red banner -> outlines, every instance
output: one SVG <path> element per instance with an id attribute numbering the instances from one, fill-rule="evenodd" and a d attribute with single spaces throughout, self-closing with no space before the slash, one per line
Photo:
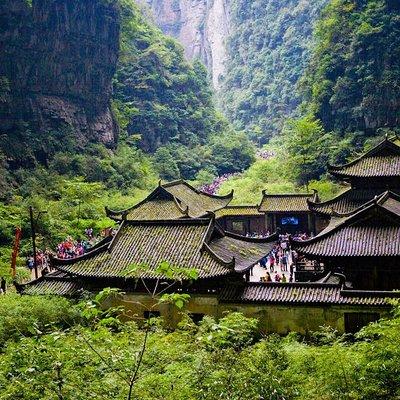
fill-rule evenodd
<path id="1" fill-rule="evenodd" d="M 16 263 L 19 251 L 19 248 L 21 236 L 22 232 L 20 227 L 16 228 L 15 238 L 13 250 L 12 254 L 11 265 L 11 269 L 12 277 L 15 278 L 16 274 Z"/>

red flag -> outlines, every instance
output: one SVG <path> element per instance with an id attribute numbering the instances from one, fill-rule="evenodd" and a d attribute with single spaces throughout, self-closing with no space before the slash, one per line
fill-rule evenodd
<path id="1" fill-rule="evenodd" d="M 21 236 L 22 233 L 21 228 L 17 227 L 16 229 L 14 245 L 12 254 L 11 265 L 11 269 L 12 277 L 15 278 L 16 274 L 16 263 L 19 251 L 19 248 Z"/>

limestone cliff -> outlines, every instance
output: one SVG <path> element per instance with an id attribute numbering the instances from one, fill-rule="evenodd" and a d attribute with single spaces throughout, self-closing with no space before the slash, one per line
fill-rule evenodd
<path id="1" fill-rule="evenodd" d="M 308 64 L 313 40 L 313 31 L 315 24 L 328 0 L 197 0 L 136 0 L 147 4 L 155 21 L 162 31 L 178 39 L 184 45 L 186 56 L 190 59 L 198 57 L 205 63 L 212 78 L 214 87 L 218 90 L 217 100 L 220 107 L 237 128 L 246 130 L 260 144 L 281 131 L 284 121 L 293 115 L 300 101 L 299 95 L 296 90 L 299 80 Z"/>
<path id="2" fill-rule="evenodd" d="M 182 43 L 186 55 L 189 59 L 200 58 L 207 67 L 212 77 L 214 87 L 218 89 L 224 72 L 227 55 L 225 42 L 229 36 L 229 19 L 228 0 L 139 0 L 140 4 L 144 2 L 150 7 L 156 23 L 161 28 L 163 32 L 176 38 Z"/>
<path id="3" fill-rule="evenodd" d="M 116 140 L 118 129 L 110 109 L 110 100 L 112 89 L 112 80 L 117 64 L 119 44 L 119 19 L 116 7 L 101 0 L 33 0 L 31 4 L 26 0 L 1 0 L 0 5 L 0 133 L 13 134 L 19 126 L 27 126 L 31 129 L 46 132 L 66 127 L 72 129 L 80 141 L 100 141 L 112 146 Z"/>

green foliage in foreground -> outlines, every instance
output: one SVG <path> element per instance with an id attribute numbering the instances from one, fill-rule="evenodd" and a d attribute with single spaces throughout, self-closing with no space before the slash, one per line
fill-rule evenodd
<path id="1" fill-rule="evenodd" d="M 11 294 L 1 297 L 0 305 L 0 349 L 9 340 L 16 340 L 22 337 L 29 336 L 40 336 L 44 334 L 61 328 L 65 329 L 74 323 L 74 320 L 79 318 L 78 310 L 72 307 L 69 301 L 64 298 L 55 298 L 23 297 Z"/>
<path id="2" fill-rule="evenodd" d="M 257 321 L 232 312 L 218 322 L 208 316 L 197 326 L 186 316 L 175 332 L 164 330 L 161 322 L 152 324 L 142 362 L 133 387 L 133 397 L 145 400 L 212 400 L 216 399 L 237 400 L 272 399 L 277 400 L 292 399 L 307 400 L 314 399 L 335 400 L 339 399 L 394 400 L 400 396 L 400 350 L 398 344 L 400 337 L 400 316 L 398 312 L 391 320 L 383 320 L 366 328 L 351 341 L 326 330 L 317 335 L 319 342 L 304 342 L 292 334 L 283 339 L 275 335 L 260 339 L 256 331 Z M 2 399 L 50 400 L 57 398 L 66 400 L 109 399 L 126 399 L 128 390 L 127 377 L 135 370 L 146 330 L 131 322 L 109 328 L 101 322 L 82 325 L 67 318 L 74 313 L 66 309 L 67 301 L 53 298 L 5 296 L 1 298 L 3 305 L 0 309 L 0 322 L 8 319 L 10 325 L 19 328 L 3 334 L 3 342 L 7 340 L 0 353 L 0 383 Z M 34 319 L 33 329 L 23 329 Z M 81 306 L 71 305 L 71 310 L 81 310 Z M 9 312 L 11 307 L 18 309 L 20 314 Z M 46 326 L 45 331 L 35 326 Z M 67 321 L 71 325 L 64 330 Z"/>

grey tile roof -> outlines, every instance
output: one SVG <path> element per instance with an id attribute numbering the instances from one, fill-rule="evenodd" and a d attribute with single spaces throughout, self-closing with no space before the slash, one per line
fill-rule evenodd
<path id="1" fill-rule="evenodd" d="M 210 247 L 217 255 L 226 260 L 230 260 L 235 257 L 235 271 L 245 271 L 262 259 L 265 255 L 269 254 L 275 244 L 279 238 L 276 234 L 264 239 L 258 239 L 248 238 L 229 233 L 225 233 L 225 236 L 211 241 Z"/>
<path id="2" fill-rule="evenodd" d="M 19 289 L 25 295 L 49 295 L 72 296 L 80 292 L 83 288 L 82 284 L 75 280 L 73 280 L 68 276 L 66 274 L 59 271 L 55 271 L 51 273 L 36 280 L 20 286 Z"/>
<path id="3" fill-rule="evenodd" d="M 127 220 L 162 220 L 169 219 L 173 220 L 175 219 L 188 217 L 188 214 L 173 200 L 152 200 L 141 204 L 134 208 L 129 211 L 127 215 Z"/>
<path id="4" fill-rule="evenodd" d="M 277 239 L 277 234 L 264 239 L 258 239 L 248 238 L 224 232 L 212 219 L 179 219 L 172 221 L 168 220 L 160 221 L 124 221 L 110 244 L 102 246 L 83 256 L 68 260 L 52 259 L 55 268 L 70 274 L 82 277 L 107 278 L 127 278 L 139 277 L 150 279 L 162 277 L 156 273 L 157 267 L 164 261 L 175 267 L 188 268 L 193 268 L 198 271 L 200 279 L 210 278 L 240 273 L 250 268 L 262 258 L 269 253 Z M 129 273 L 132 265 L 146 265 L 146 270 L 136 271 L 133 275 Z"/>
<path id="5" fill-rule="evenodd" d="M 318 213 L 323 215 L 330 216 L 336 213 L 350 213 L 354 211 L 370 200 L 374 199 L 374 197 L 382 195 L 383 190 L 378 188 L 379 189 L 352 189 L 350 188 L 329 201 L 323 202 L 317 203 L 319 202 L 308 201 L 310 210 Z"/>
<path id="6" fill-rule="evenodd" d="M 345 178 L 352 178 L 357 177 L 361 178 L 382 177 L 400 177 L 400 147 L 393 143 L 392 141 L 385 139 L 372 149 L 360 157 L 349 163 L 339 166 L 329 166 L 328 169 L 330 173 L 338 177 Z"/>
<path id="7" fill-rule="evenodd" d="M 259 211 L 264 213 L 275 212 L 285 213 L 290 212 L 309 212 L 309 209 L 307 200 L 316 200 L 316 193 L 300 194 L 267 194 L 263 191 L 263 198 L 259 208 Z"/>
<path id="8" fill-rule="evenodd" d="M 400 226 L 396 227 L 358 226 L 348 226 L 325 237 L 318 240 L 309 241 L 295 247 L 301 254 L 317 256 L 332 257 L 338 256 L 347 257 L 382 256 L 400 256 Z"/>
<path id="9" fill-rule="evenodd" d="M 199 278 L 207 278 L 228 275 L 234 273 L 234 268 L 232 260 L 226 262 L 213 254 L 204 244 L 205 239 L 211 227 L 211 220 L 204 220 L 187 220 L 143 222 L 129 221 L 122 224 L 118 232 L 109 246 L 103 248 L 72 260 L 53 260 L 54 266 L 58 269 L 82 277 L 109 278 L 119 278 L 140 277 L 148 279 L 163 277 L 155 272 L 162 262 L 167 261 L 171 266 L 183 268 L 195 268 L 199 274 Z M 139 270 L 133 274 L 129 272 L 133 265 L 144 265 L 146 270 Z"/>
<path id="10" fill-rule="evenodd" d="M 129 220 L 159 220 L 183 218 L 191 217 L 196 218 L 207 216 L 209 212 L 215 212 L 227 206 L 231 201 L 233 197 L 233 192 L 225 196 L 210 195 L 197 190 L 185 181 L 181 180 L 160 185 L 142 201 L 134 206 L 120 211 L 114 211 L 106 208 L 107 215 L 111 218 L 117 220 L 121 220 L 125 218 Z"/>
<path id="11" fill-rule="evenodd" d="M 246 205 L 240 206 L 242 205 L 230 206 L 229 205 L 215 212 L 215 214 L 216 218 L 220 218 L 228 216 L 263 216 L 264 214 L 257 209 L 260 208 L 256 205 Z"/>
<path id="12" fill-rule="evenodd" d="M 348 305 L 389 306 L 388 298 L 400 298 L 400 292 L 389 292 L 357 291 L 343 290 L 339 285 L 315 283 L 257 283 L 253 282 L 240 286 L 227 286 L 220 292 L 220 301 L 230 303 L 249 303 L 272 304 L 305 305 Z"/>
<path id="13" fill-rule="evenodd" d="M 233 197 L 233 192 L 232 192 L 226 196 L 221 196 L 209 195 L 194 188 L 185 181 L 176 181 L 178 182 L 173 182 L 162 185 L 163 188 L 173 195 L 184 209 L 188 207 L 189 215 L 194 218 L 203 216 L 207 214 L 207 212 L 214 212 L 227 206 L 231 201 Z"/>
<path id="14" fill-rule="evenodd" d="M 310 240 L 302 241 L 292 240 L 292 247 L 304 255 L 319 257 L 367 257 L 390 256 L 400 256 L 400 196 L 391 192 L 386 192 L 379 197 L 367 203 L 354 212 L 349 214 L 339 215 L 332 219 L 330 225 L 318 235 Z"/>

